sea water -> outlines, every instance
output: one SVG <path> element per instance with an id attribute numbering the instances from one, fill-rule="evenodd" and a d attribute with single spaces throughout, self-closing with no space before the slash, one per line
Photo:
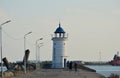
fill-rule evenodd
<path id="1" fill-rule="evenodd" d="M 112 74 L 116 74 L 120 76 L 120 66 L 116 66 L 108 65 L 85 65 L 86 67 L 96 70 L 96 73 L 98 73 L 106 77 L 108 77 Z"/>
<path id="2" fill-rule="evenodd" d="M 7 70 L 7 68 L 3 66 L 2 68 L 3 72 Z M 0 73 L 1 71 L 1 66 L 0 68 Z"/>

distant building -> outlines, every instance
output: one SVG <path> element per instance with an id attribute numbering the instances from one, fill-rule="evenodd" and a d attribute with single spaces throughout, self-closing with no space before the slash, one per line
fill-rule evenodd
<path id="1" fill-rule="evenodd" d="M 66 43 L 65 43 L 68 38 L 66 34 L 66 33 L 61 26 L 60 22 L 59 25 L 59 26 L 54 33 L 53 38 L 52 36 L 53 44 L 53 50 L 52 63 L 52 68 L 63 68 L 65 66 L 66 58 L 65 51 L 65 47 Z"/>

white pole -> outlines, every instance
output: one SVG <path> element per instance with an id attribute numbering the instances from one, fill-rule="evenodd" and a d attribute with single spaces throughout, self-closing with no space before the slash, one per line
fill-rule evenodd
<path id="1" fill-rule="evenodd" d="M 3 70 L 2 57 L 2 25 L 6 24 L 7 23 L 11 22 L 11 20 L 9 20 L 5 22 L 0 25 L 0 47 L 1 51 L 0 49 L 1 53 L 1 78 L 3 78 Z"/>
<path id="2" fill-rule="evenodd" d="M 32 33 L 33 32 L 28 32 L 28 33 L 24 35 L 24 53 L 25 55 L 26 47 L 26 36 Z M 26 75 L 26 54 L 24 57 L 24 72 Z"/>
<path id="3" fill-rule="evenodd" d="M 40 49 L 43 45 L 43 43 L 40 43 L 38 46 L 38 53 L 39 65 L 41 65 L 40 62 L 41 62 L 40 57 Z"/>
<path id="4" fill-rule="evenodd" d="M 37 68 L 37 41 L 39 40 L 36 40 L 36 70 Z"/>
<path id="5" fill-rule="evenodd" d="M 26 75 L 26 56 L 24 55 L 24 72 Z M 26 37 L 24 35 L 24 52 L 25 55 L 26 46 Z"/>
<path id="6" fill-rule="evenodd" d="M 37 51 L 38 47 L 37 42 L 40 40 L 44 39 L 42 38 L 38 39 L 36 41 L 36 70 L 38 67 L 38 65 L 37 65 L 39 57 L 38 56 L 38 49 Z"/>
<path id="7" fill-rule="evenodd" d="M 2 26 L 0 26 L 0 34 L 1 38 L 0 36 L 0 42 L 1 54 L 1 78 L 3 78 L 3 70 L 2 57 Z"/>

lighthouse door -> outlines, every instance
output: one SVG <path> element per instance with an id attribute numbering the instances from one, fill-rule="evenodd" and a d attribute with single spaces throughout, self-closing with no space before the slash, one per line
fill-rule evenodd
<path id="1" fill-rule="evenodd" d="M 64 59 L 64 68 L 66 68 L 67 64 L 66 66 L 67 60 L 65 57 Z"/>

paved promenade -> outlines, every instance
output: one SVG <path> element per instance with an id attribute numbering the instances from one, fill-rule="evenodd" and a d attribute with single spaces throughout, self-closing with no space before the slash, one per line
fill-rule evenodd
<path id="1" fill-rule="evenodd" d="M 25 75 L 21 77 L 11 77 L 14 78 L 104 78 L 104 77 L 100 75 L 95 72 L 85 71 L 87 70 L 81 70 L 80 68 L 77 72 L 73 71 L 75 70 L 69 71 L 65 69 L 40 69 L 33 72 L 29 73 L 28 73 Z"/>

